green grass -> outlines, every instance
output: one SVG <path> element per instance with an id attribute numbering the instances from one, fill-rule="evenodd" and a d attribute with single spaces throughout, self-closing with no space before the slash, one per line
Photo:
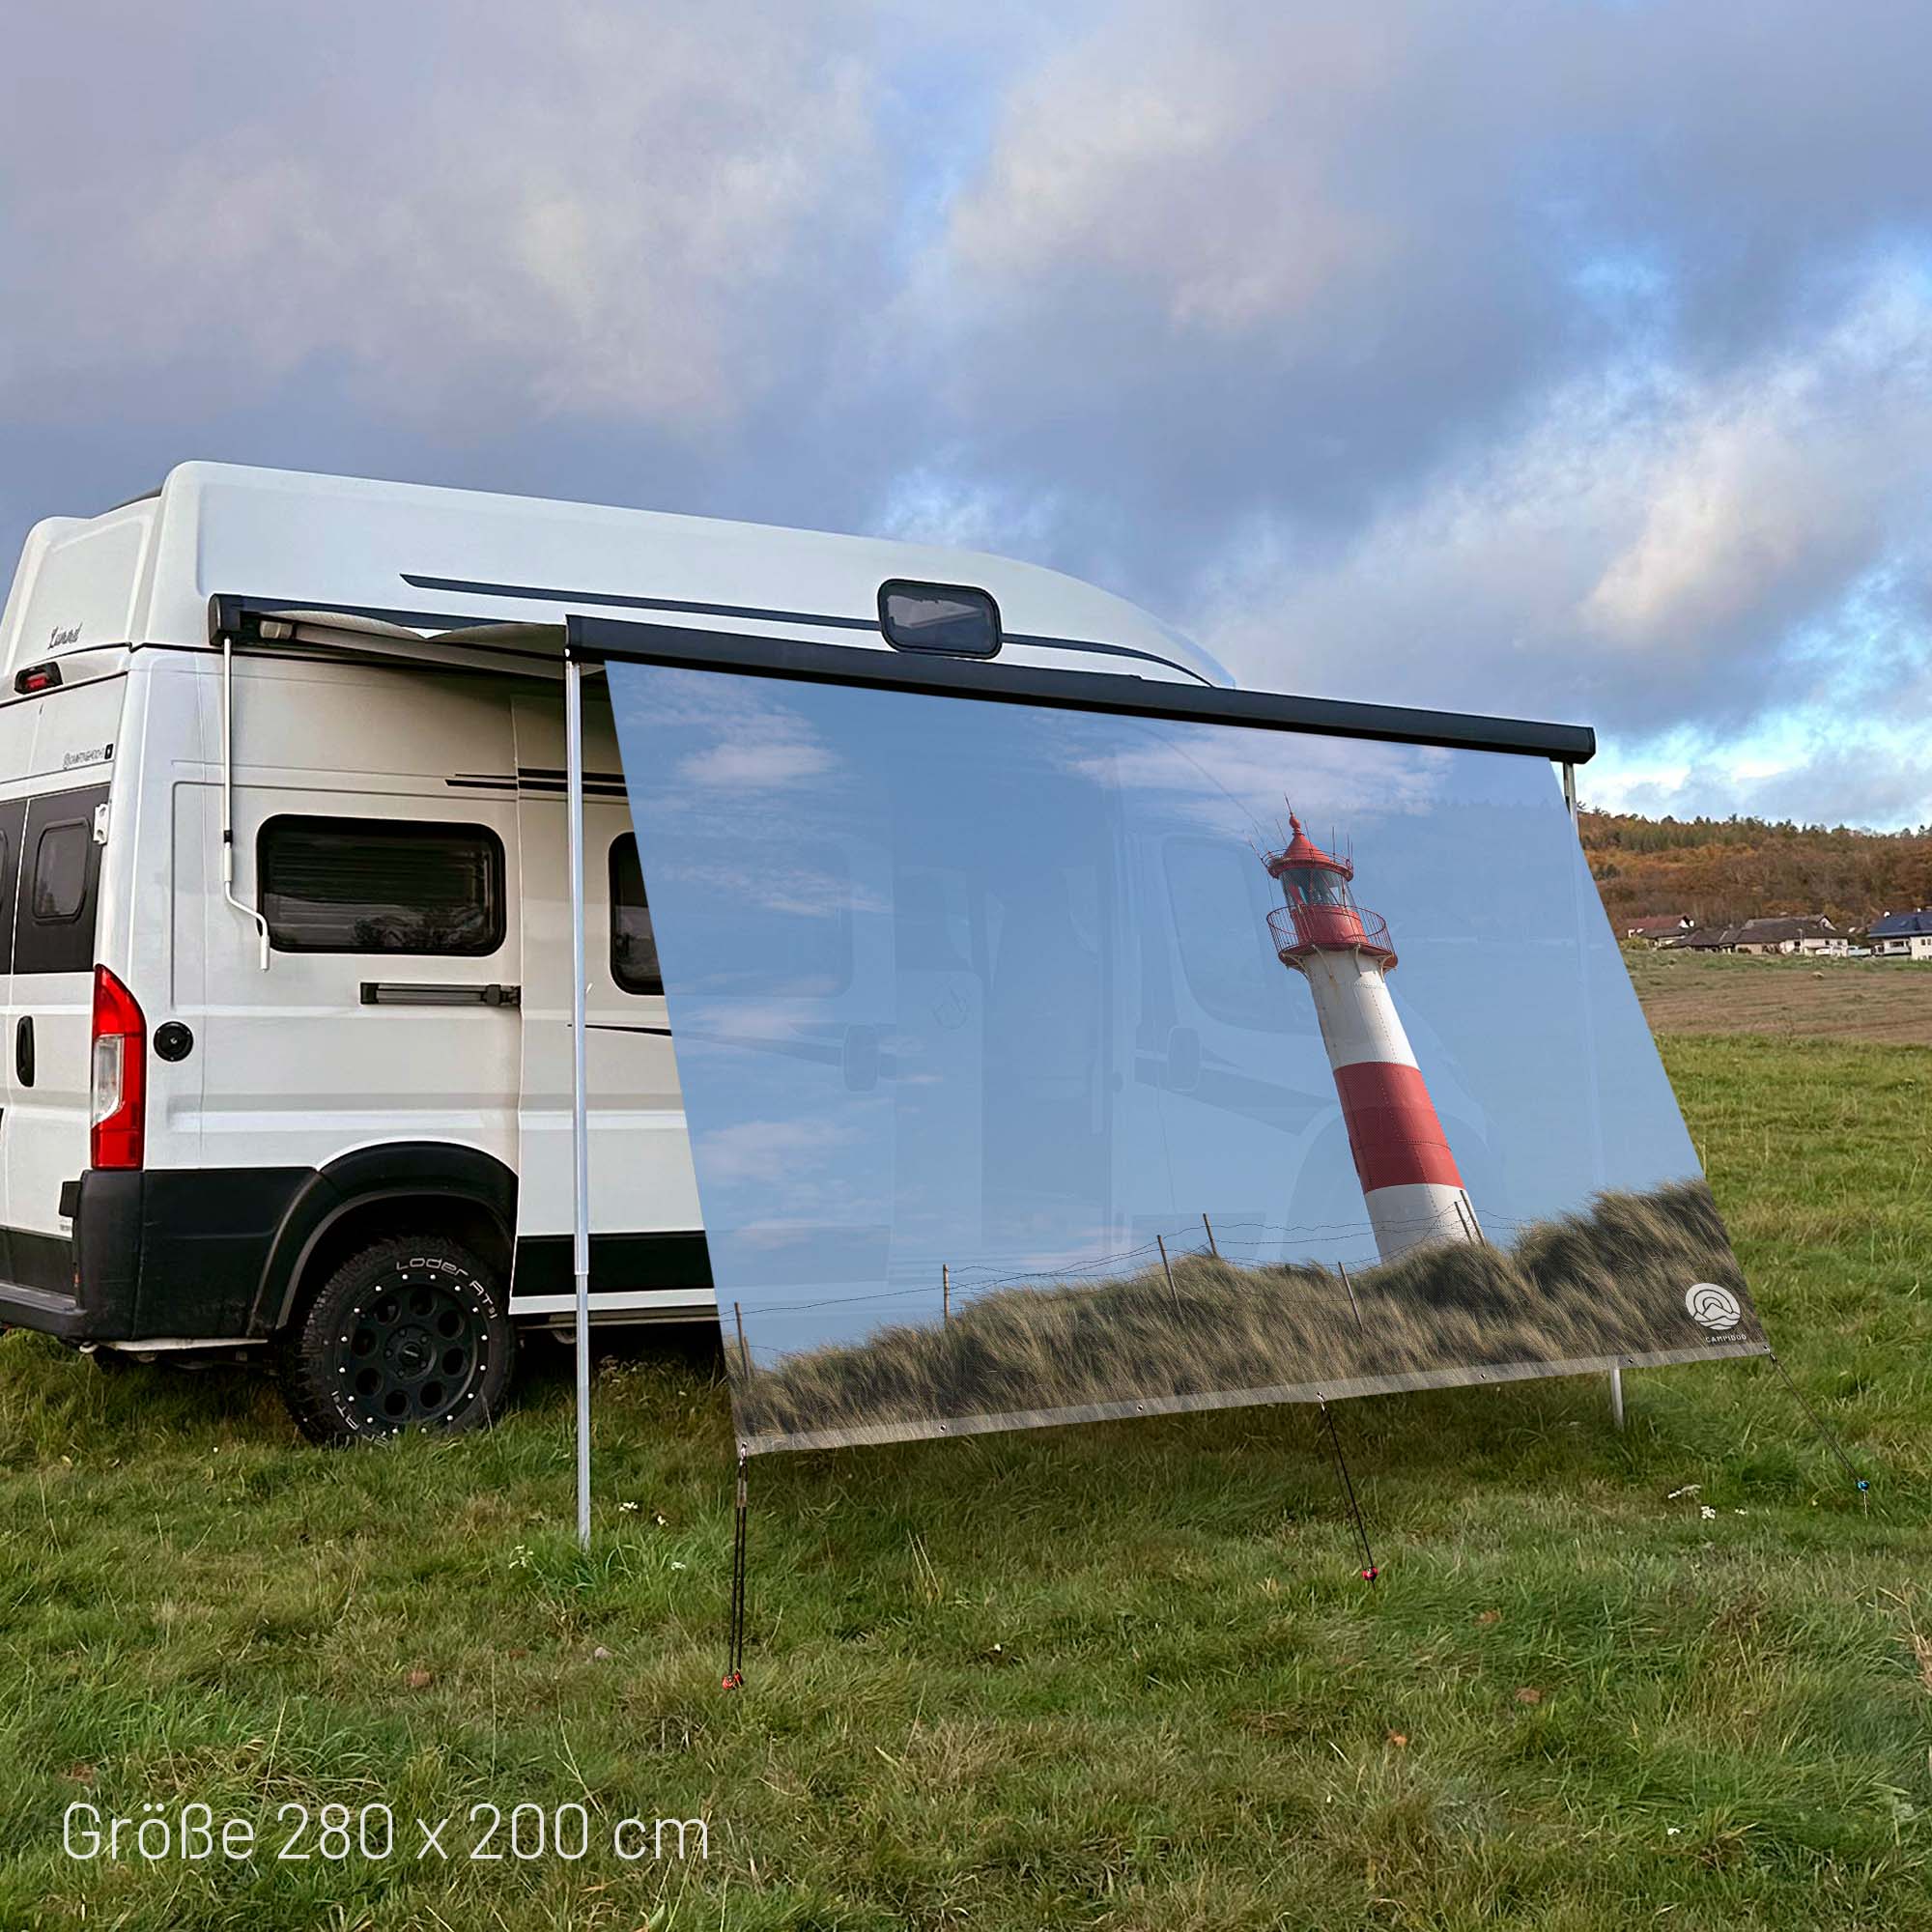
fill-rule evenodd
<path id="1" fill-rule="evenodd" d="M 1932 1926 L 1932 1605 L 1929 1051 L 1704 1037 L 1665 1045 L 1774 1346 L 1875 1478 L 1867 1514 L 1765 1362 L 1631 1375 L 1629 1432 L 1609 1432 L 1601 1379 L 1382 1398 L 1337 1410 L 1385 1577 L 1365 1587 L 1310 1410 L 1274 1408 L 754 1463 L 749 1687 L 721 1693 L 729 1534 L 729 1418 L 711 1352 L 648 1354 L 600 1382 L 596 1554 L 574 1549 L 566 1358 L 529 1382 L 521 1409 L 491 1437 L 332 1456 L 299 1447 L 269 1394 L 242 1377 L 101 1372 L 20 1334 L 0 1346 L 0 1924 L 185 1928 L 1088 1927 L 1326 1927 Z M 59 1850 L 60 1811 L 80 1795 L 110 1809 L 195 1800 L 272 1825 L 278 1804 L 387 1802 L 401 1820 L 494 1802 L 585 1803 L 602 1827 L 626 1814 L 707 1816 L 710 1861 L 462 1864 L 387 1863 L 78 1866 Z"/>

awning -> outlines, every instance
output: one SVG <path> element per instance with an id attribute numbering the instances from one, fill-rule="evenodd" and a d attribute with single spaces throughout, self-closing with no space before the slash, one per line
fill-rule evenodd
<path id="1" fill-rule="evenodd" d="M 676 1049 L 743 1451 L 748 1453 L 1707 1359 L 1764 1350 L 1748 1297 L 1576 839 L 1566 769 L 1595 749 L 1584 728 L 960 662 L 601 619 L 570 620 L 565 661 L 608 673 Z"/>

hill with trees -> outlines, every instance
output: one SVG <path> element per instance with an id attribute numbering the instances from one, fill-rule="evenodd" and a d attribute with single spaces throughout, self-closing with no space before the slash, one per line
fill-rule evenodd
<path id="1" fill-rule="evenodd" d="M 1861 929 L 1885 912 L 1932 905 L 1932 827 L 1890 833 L 1735 817 L 1657 820 L 1584 808 L 1580 813 L 1582 843 L 1613 924 L 1644 917 L 1688 914 L 1700 924 L 1720 924 L 1765 915 L 1824 914 L 1844 929 Z"/>

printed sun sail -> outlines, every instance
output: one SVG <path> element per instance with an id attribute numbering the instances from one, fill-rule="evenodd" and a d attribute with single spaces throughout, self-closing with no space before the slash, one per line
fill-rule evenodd
<path id="1" fill-rule="evenodd" d="M 1742 1279 L 1545 758 L 613 661 L 608 671 L 682 1082 L 741 1440 L 753 1452 L 1733 1356 L 1765 1350 Z"/>

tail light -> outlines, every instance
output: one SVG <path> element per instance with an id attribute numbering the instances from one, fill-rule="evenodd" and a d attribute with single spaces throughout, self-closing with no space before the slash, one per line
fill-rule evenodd
<path id="1" fill-rule="evenodd" d="M 93 996 L 90 1165 L 98 1169 L 140 1170 L 144 1160 L 146 1032 L 143 1015 L 132 995 L 105 966 L 97 966 Z"/>

